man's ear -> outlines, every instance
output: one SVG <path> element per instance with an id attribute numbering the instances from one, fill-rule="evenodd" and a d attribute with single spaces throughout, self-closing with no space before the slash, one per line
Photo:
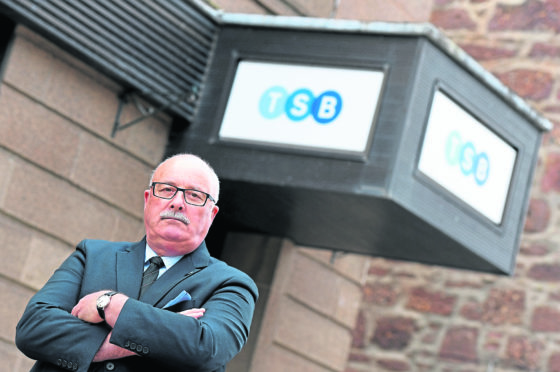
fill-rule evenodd
<path id="1" fill-rule="evenodd" d="M 219 210 L 219 207 L 216 205 L 214 205 L 211 213 L 211 221 L 213 221 Z"/>
<path id="2" fill-rule="evenodd" d="M 150 194 L 150 190 L 148 189 L 149 190 L 145 190 L 144 195 L 144 210 L 146 207 L 147 201 Z"/>

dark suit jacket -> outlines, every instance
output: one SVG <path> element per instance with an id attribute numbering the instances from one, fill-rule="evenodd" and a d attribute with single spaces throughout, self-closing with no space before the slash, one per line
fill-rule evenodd
<path id="1" fill-rule="evenodd" d="M 136 243 L 83 240 L 76 250 L 55 272 L 42 289 L 33 296 L 17 326 L 16 343 L 19 349 L 29 357 L 38 360 L 31 371 L 128 371 L 132 372 L 153 371 L 223 371 L 227 362 L 235 356 L 246 342 L 258 293 L 255 283 L 245 274 L 210 256 L 204 243 L 165 272 L 138 301 L 145 250 L 145 240 Z M 104 289 L 114 289 L 130 297 L 123 308 L 112 332 L 111 343 L 134 351 L 140 355 L 101 363 L 90 363 L 111 328 L 104 323 L 90 324 L 72 316 L 69 312 L 84 295 Z M 185 289 L 193 300 L 182 308 L 203 307 L 207 310 L 205 315 L 197 320 L 162 308 Z"/>

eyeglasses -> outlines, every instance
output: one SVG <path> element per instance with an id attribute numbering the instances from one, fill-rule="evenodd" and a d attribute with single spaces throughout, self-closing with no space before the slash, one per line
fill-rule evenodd
<path id="1" fill-rule="evenodd" d="M 178 191 L 182 191 L 183 192 L 185 203 L 196 206 L 204 206 L 209 198 L 213 203 L 216 203 L 215 199 L 209 194 L 195 189 L 185 189 L 181 188 L 165 183 L 157 182 L 153 182 L 151 186 L 154 196 L 164 199 L 173 199 Z"/>

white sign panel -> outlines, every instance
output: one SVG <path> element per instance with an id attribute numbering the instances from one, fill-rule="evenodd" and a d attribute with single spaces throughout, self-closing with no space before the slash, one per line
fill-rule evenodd
<path id="1" fill-rule="evenodd" d="M 422 172 L 492 221 L 497 224 L 501 223 L 517 153 L 515 149 L 503 140 L 445 95 L 438 91 L 434 97 L 419 160 L 418 168 Z"/>
<path id="2" fill-rule="evenodd" d="M 219 134 L 220 139 L 295 147 L 300 147 L 358 153 L 366 152 L 384 78 L 383 72 L 349 68 L 337 68 L 289 64 L 241 61 L 238 65 L 235 77 Z"/>

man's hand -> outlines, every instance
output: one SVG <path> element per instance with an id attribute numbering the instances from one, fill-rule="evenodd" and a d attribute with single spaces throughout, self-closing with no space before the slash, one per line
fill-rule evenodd
<path id="1" fill-rule="evenodd" d="M 99 297 L 109 290 L 101 290 L 103 291 L 94 292 L 83 297 L 74 307 L 71 312 L 72 315 L 84 321 L 91 323 L 99 323 L 104 320 L 98 315 L 97 306 L 96 302 Z"/>
<path id="2" fill-rule="evenodd" d="M 203 316 L 205 312 L 205 309 L 203 308 L 195 308 L 186 310 L 178 313 L 180 314 L 192 317 L 196 319 L 197 319 Z"/>

